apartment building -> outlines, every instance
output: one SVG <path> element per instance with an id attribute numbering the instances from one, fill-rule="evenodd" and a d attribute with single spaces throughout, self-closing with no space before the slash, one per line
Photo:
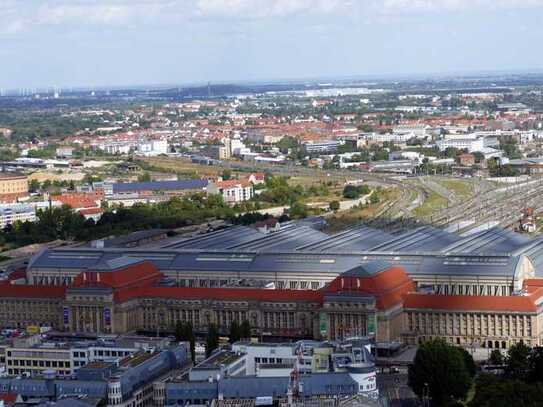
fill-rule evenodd
<path id="1" fill-rule="evenodd" d="M 0 344 L 0 359 L 5 368 L 5 372 L 9 375 L 37 376 L 42 375 L 44 371 L 54 371 L 57 377 L 70 377 L 80 368 L 94 362 L 114 361 L 123 358 L 140 351 L 139 347 L 122 345 L 114 341 L 71 341 L 45 340 L 39 335 L 16 338 Z"/>
<path id="2" fill-rule="evenodd" d="M 4 203 L 8 203 L 17 202 L 20 198 L 28 197 L 28 180 L 27 176 L 23 175 L 14 174 L 8 173 L 0 173 L 0 202 Z"/>
<path id="3" fill-rule="evenodd" d="M 25 204 L 0 204 L 0 228 L 4 228 L 8 225 L 14 224 L 16 221 L 23 222 L 28 221 L 32 222 L 36 220 L 36 210 L 34 206 Z"/>
<path id="4" fill-rule="evenodd" d="M 234 204 L 249 200 L 253 197 L 254 192 L 252 182 L 245 180 L 228 180 L 226 181 L 221 181 L 210 183 L 207 187 L 207 192 L 210 194 L 221 194 L 225 202 L 230 204 Z"/>

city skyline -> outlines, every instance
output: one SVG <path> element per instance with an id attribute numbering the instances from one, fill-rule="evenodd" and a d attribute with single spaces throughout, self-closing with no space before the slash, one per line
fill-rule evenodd
<path id="1" fill-rule="evenodd" d="M 0 83 L 2 88 L 68 86 L 103 87 L 129 85 L 261 81 L 320 78 L 381 77 L 504 71 L 540 72 L 543 67 L 543 59 L 533 51 L 543 38 L 537 23 L 543 16 L 543 0 L 468 1 L 460 0 L 396 0 L 357 2 L 346 0 L 324 1 L 319 0 L 273 1 L 251 0 L 138 1 L 110 0 L 68 2 L 64 0 L 18 2 L 9 0 L 0 5 L 0 39 L 5 44 L 0 51 L 0 56 L 5 62 Z"/>

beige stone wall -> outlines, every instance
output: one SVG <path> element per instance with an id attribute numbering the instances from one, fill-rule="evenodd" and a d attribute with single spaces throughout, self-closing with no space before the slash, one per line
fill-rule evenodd
<path id="1" fill-rule="evenodd" d="M 20 328 L 24 328 L 30 325 L 50 325 L 54 328 L 58 329 L 62 329 L 61 321 L 62 315 L 62 309 L 61 300 L 12 298 L 0 298 L 0 326 L 5 327 Z"/>
<path id="2" fill-rule="evenodd" d="M 522 341 L 528 345 L 535 346 L 541 343 L 538 320 L 541 316 L 534 313 L 518 313 L 500 312 L 494 313 L 473 311 L 469 312 L 449 312 L 434 310 L 405 310 L 403 315 L 404 331 L 406 338 L 413 337 L 417 340 L 423 340 L 441 336 L 453 344 L 468 346 L 499 348 L 507 349 L 514 344 Z"/>

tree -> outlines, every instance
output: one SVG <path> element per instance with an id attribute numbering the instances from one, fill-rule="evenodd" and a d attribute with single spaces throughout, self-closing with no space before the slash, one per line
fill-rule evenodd
<path id="1" fill-rule="evenodd" d="M 459 148 L 451 147 L 449 147 L 444 150 L 443 155 L 448 158 L 454 158 L 461 154 L 461 150 L 457 149 Z"/>
<path id="2" fill-rule="evenodd" d="M 347 199 L 357 199 L 360 195 L 360 193 L 357 187 L 352 185 L 346 185 L 343 190 L 343 197 Z"/>
<path id="3" fill-rule="evenodd" d="M 505 407 L 516 406 L 535 407 L 543 405 L 543 387 L 540 383 L 534 384 L 528 384 L 518 380 L 505 380 L 497 376 L 489 374 L 485 374 L 478 377 L 476 381 L 475 394 L 472 400 L 468 405 L 470 407 Z"/>
<path id="4" fill-rule="evenodd" d="M 229 336 L 229 341 L 230 343 L 234 343 L 238 341 L 241 337 L 240 327 L 237 321 L 235 319 L 231 322 Z"/>
<path id="5" fill-rule="evenodd" d="M 213 351 L 219 347 L 219 333 L 217 328 L 214 324 L 210 324 L 208 328 L 208 330 L 206 340 L 206 357 L 209 357 Z"/>
<path id="6" fill-rule="evenodd" d="M 518 148 L 516 140 L 512 139 L 508 139 L 510 140 L 504 140 L 500 141 L 500 149 L 503 150 L 504 154 L 507 158 L 513 159 L 517 159 L 522 157 L 522 156 Z"/>
<path id="7" fill-rule="evenodd" d="M 389 155 L 388 151 L 384 150 L 385 149 L 381 149 L 376 151 L 375 151 L 373 155 L 373 160 L 376 161 L 385 161 L 389 159 Z"/>
<path id="8" fill-rule="evenodd" d="M 289 149 L 290 150 L 294 150 L 298 149 L 299 145 L 298 140 L 294 137 L 288 136 L 284 136 L 276 145 L 282 153 L 287 153 Z"/>
<path id="9" fill-rule="evenodd" d="M 248 320 L 244 320 L 241 325 L 240 328 L 240 333 L 241 339 L 249 339 L 251 336 L 251 328 L 250 324 Z"/>
<path id="10" fill-rule="evenodd" d="M 457 348 L 448 344 L 442 339 L 434 339 L 422 343 L 417 351 L 413 364 L 410 366 L 408 377 L 409 384 L 415 393 L 421 397 L 427 387 L 430 395 L 435 405 L 442 405 L 451 400 L 465 398 L 472 383 L 472 379 L 469 371 L 465 364 L 465 360 L 461 351 Z"/>
<path id="11" fill-rule="evenodd" d="M 477 370 L 474 360 L 471 354 L 465 349 L 461 347 L 457 347 L 457 348 L 461 353 L 462 354 L 465 366 L 471 378 L 475 377 Z"/>
<path id="12" fill-rule="evenodd" d="M 304 218 L 308 216 L 308 210 L 307 206 L 301 203 L 297 202 L 296 202 L 290 207 L 289 214 L 290 218 L 293 219 L 300 219 Z"/>
<path id="13" fill-rule="evenodd" d="M 223 180 L 230 180 L 232 176 L 232 174 L 231 170 L 227 169 L 224 169 L 221 176 Z"/>
<path id="14" fill-rule="evenodd" d="M 184 341 L 189 342 L 191 356 L 193 363 L 195 360 L 195 336 L 193 330 L 191 322 L 183 323 L 179 320 L 175 327 L 175 334 L 174 332 L 175 337 L 178 342 Z"/>
<path id="15" fill-rule="evenodd" d="M 483 162 L 485 158 L 483 153 L 479 152 L 474 152 L 471 154 L 473 154 L 475 161 L 475 163 L 479 163 Z"/>
<path id="16" fill-rule="evenodd" d="M 543 383 L 543 347 L 537 347 L 532 349 L 529 359 L 530 372 L 529 373 L 528 380 L 532 382 L 539 382 Z"/>
<path id="17" fill-rule="evenodd" d="M 329 202 L 329 209 L 334 212 L 340 209 L 340 202 L 336 200 Z"/>
<path id="18" fill-rule="evenodd" d="M 38 180 L 34 179 L 32 179 L 29 183 L 28 190 L 29 188 L 29 192 L 33 193 L 38 192 L 40 188 L 40 184 Z"/>
<path id="19" fill-rule="evenodd" d="M 531 351 L 529 347 L 522 342 L 520 342 L 510 347 L 507 358 L 505 371 L 507 375 L 512 378 L 522 380 L 526 379 L 529 373 L 530 367 L 529 359 Z"/>
<path id="20" fill-rule="evenodd" d="M 152 180 L 151 177 L 150 173 L 147 171 L 144 172 L 138 176 L 138 181 L 141 182 L 149 182 Z"/>
<path id="21" fill-rule="evenodd" d="M 499 366 L 503 365 L 504 361 L 503 355 L 499 349 L 495 349 L 491 352 L 489 360 L 490 364 Z"/>

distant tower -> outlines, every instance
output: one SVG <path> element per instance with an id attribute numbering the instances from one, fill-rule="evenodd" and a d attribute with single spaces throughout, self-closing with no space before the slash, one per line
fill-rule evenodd
<path id="1" fill-rule="evenodd" d="M 211 84 L 212 83 L 208 82 L 207 87 L 208 98 L 211 98 Z"/>

